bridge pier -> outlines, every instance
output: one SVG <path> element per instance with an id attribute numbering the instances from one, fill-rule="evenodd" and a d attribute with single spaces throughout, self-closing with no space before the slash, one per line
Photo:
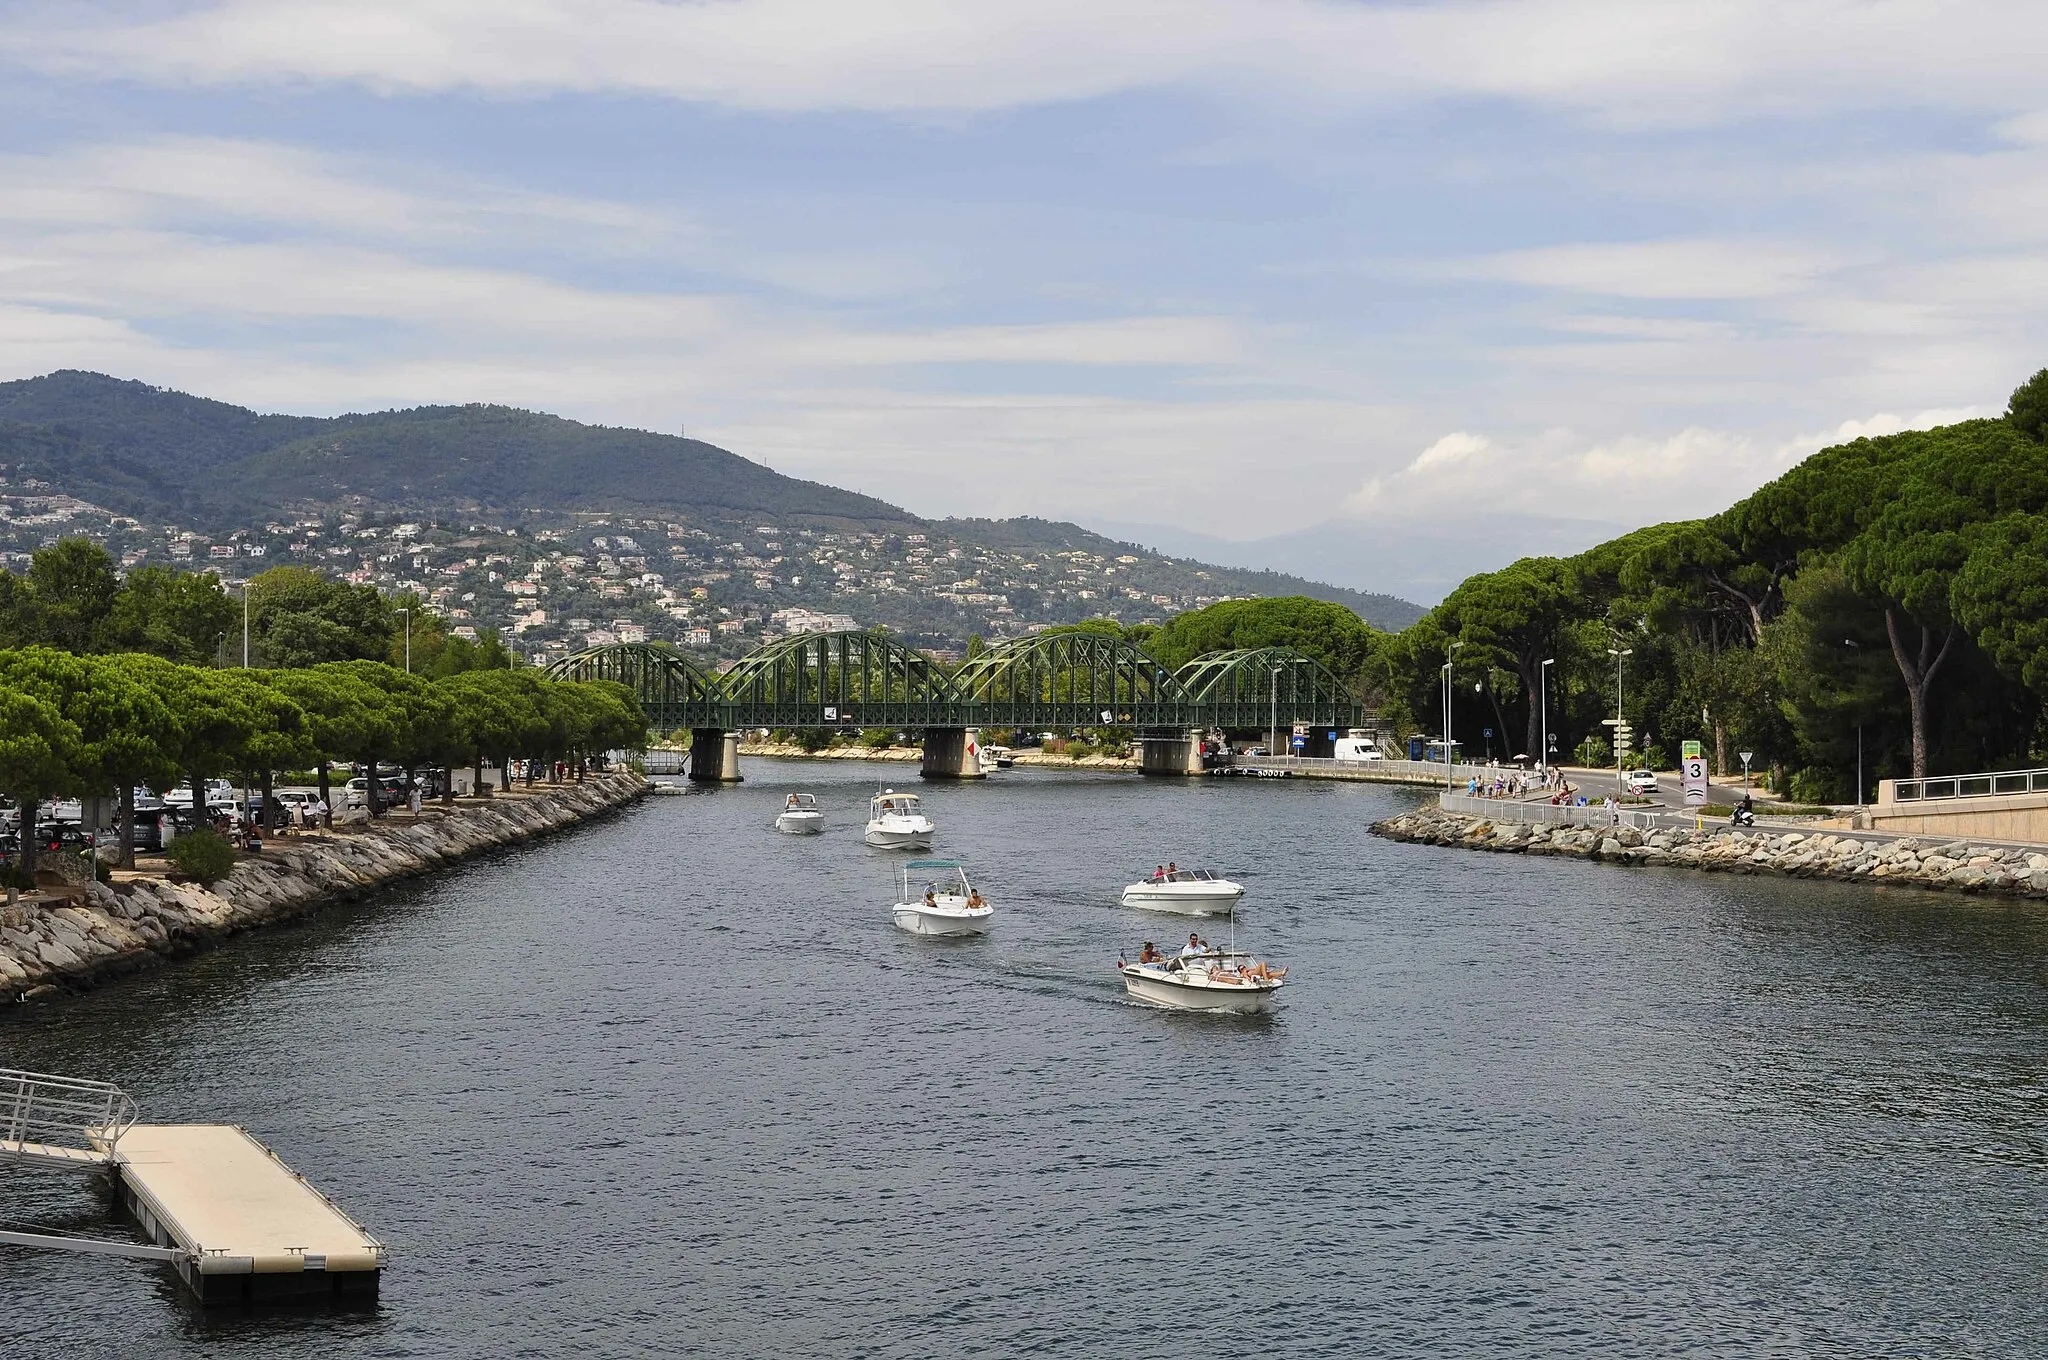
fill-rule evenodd
<path id="1" fill-rule="evenodd" d="M 981 743 L 979 727 L 961 728 L 928 728 L 924 730 L 923 758 L 920 772 L 923 778 L 955 780 L 984 778 L 979 756 Z"/>
<path id="2" fill-rule="evenodd" d="M 1142 773 L 1146 775 L 1175 776 L 1200 776 L 1203 772 L 1201 749 L 1203 733 L 1199 730 L 1160 729 L 1140 733 Z"/>
<path id="3" fill-rule="evenodd" d="M 689 779 L 699 783 L 735 783 L 743 781 L 738 764 L 739 732 L 717 728 L 693 729 L 690 757 Z"/>

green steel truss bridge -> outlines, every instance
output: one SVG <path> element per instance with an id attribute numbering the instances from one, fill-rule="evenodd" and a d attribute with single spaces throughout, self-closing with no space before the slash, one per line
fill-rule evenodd
<path id="1" fill-rule="evenodd" d="M 910 729 L 1127 727 L 1143 730 L 1227 729 L 1264 732 L 1272 723 L 1339 729 L 1364 723 L 1366 714 L 1342 680 L 1313 659 L 1286 648 L 1236 650 L 1204 656 L 1172 672 L 1123 639 L 1083 632 L 1033 635 L 1005 642 L 952 669 L 891 638 L 859 631 L 797 635 L 765 645 L 719 676 L 660 644 L 620 644 L 582 650 L 550 664 L 547 673 L 561 678 L 618 680 L 637 694 L 653 727 L 661 731 L 854 726 Z"/>

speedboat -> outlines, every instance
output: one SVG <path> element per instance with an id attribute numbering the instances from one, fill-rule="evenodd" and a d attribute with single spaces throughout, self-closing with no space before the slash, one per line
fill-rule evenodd
<path id="1" fill-rule="evenodd" d="M 808 793 L 791 793 L 787 798 L 785 807 L 776 819 L 775 826 L 778 831 L 789 834 L 817 834 L 823 830 L 823 820 L 816 796 Z"/>
<path id="2" fill-rule="evenodd" d="M 1242 886 L 1205 870 L 1174 870 L 1127 885 L 1122 892 L 1122 904 L 1127 907 L 1194 915 L 1231 913 L 1245 893 Z"/>
<path id="3" fill-rule="evenodd" d="M 1168 1009 L 1248 1014 L 1270 1011 L 1288 970 L 1262 962 L 1248 952 L 1227 949 L 1203 954 L 1174 956 L 1151 962 L 1117 961 L 1129 996 Z"/>
<path id="4" fill-rule="evenodd" d="M 870 816 L 865 833 L 866 843 L 871 846 L 896 849 L 929 849 L 935 829 L 933 822 L 923 813 L 918 795 L 885 790 L 872 799 Z"/>
<path id="5" fill-rule="evenodd" d="M 992 925 L 993 909 L 971 885 L 960 860 L 923 859 L 906 862 L 901 868 L 899 901 L 892 907 L 893 922 L 900 928 L 916 934 L 947 936 L 984 934 Z M 917 895 L 913 883 L 918 879 L 924 879 L 922 895 Z"/>
<path id="6" fill-rule="evenodd" d="M 983 754 L 999 769 L 1008 769 L 1014 765 L 1014 755 L 1010 747 L 1000 745 L 986 745 L 982 747 Z"/>

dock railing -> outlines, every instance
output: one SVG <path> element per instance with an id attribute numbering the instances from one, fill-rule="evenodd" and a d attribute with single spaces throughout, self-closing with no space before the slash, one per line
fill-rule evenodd
<path id="1" fill-rule="evenodd" d="M 1444 762 L 1389 759 L 1366 761 L 1328 757 L 1238 755 L 1230 759 L 1233 767 L 1252 769 L 1295 770 L 1410 783 L 1445 785 L 1447 768 Z M 1450 768 L 1455 785 L 1464 785 L 1474 778 L 1484 782 L 1504 772 L 1503 767 L 1460 762 Z"/>
<path id="2" fill-rule="evenodd" d="M 2048 769 L 2033 769 L 1898 780 L 1879 781 L 1878 803 L 1882 804 L 1939 799 L 2008 796 L 2048 790 Z"/>
<path id="3" fill-rule="evenodd" d="M 1621 826 L 1647 830 L 1666 825 L 1690 824 L 1695 818 L 1694 812 L 1663 809 L 1619 807 L 1611 810 L 1594 802 L 1581 807 L 1568 803 L 1552 804 L 1547 801 L 1526 801 L 1510 798 L 1475 797 L 1463 794 L 1446 793 L 1440 796 L 1440 803 L 1445 811 L 1525 823 L 1593 828 Z"/>
<path id="4" fill-rule="evenodd" d="M 47 1165 L 97 1166 L 110 1162 L 119 1139 L 137 1119 L 139 1111 L 133 1098 L 111 1083 L 0 1068 L 0 1156 Z"/>

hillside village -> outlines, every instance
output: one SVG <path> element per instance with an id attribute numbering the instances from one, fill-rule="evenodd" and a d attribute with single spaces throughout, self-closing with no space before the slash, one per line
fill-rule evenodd
<path id="1" fill-rule="evenodd" d="M 1210 572 L 1149 554 L 1052 547 L 1035 554 L 1004 551 L 948 534 L 942 526 L 894 534 L 766 523 L 704 522 L 584 513 L 555 516 L 548 524 L 451 523 L 356 513 L 278 520 L 209 535 L 175 525 L 150 525 L 26 480 L 0 478 L 0 551 L 13 566 L 60 536 L 84 536 L 105 544 L 126 569 L 151 562 L 214 570 L 230 584 L 278 564 L 317 567 L 342 580 L 415 595 L 459 637 L 494 628 L 538 664 L 582 647 L 618 642 L 666 641 L 716 663 L 792 633 L 883 625 L 942 655 L 960 652 L 969 636 L 1008 637 L 1094 616 L 1138 623 L 1234 597 Z"/>

